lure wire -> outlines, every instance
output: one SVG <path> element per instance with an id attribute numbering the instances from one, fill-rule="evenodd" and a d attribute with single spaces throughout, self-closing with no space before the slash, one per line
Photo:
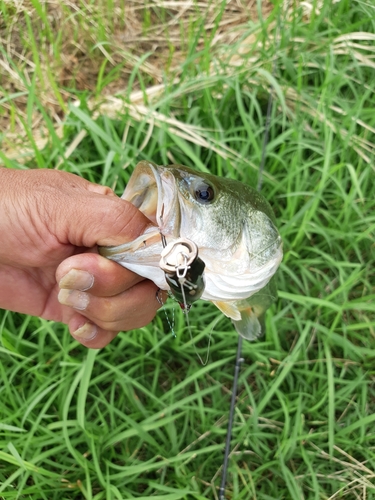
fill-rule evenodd
<path id="1" fill-rule="evenodd" d="M 170 320 L 165 307 L 164 308 L 165 304 L 162 297 L 161 293 L 161 289 L 159 288 L 156 294 L 156 298 L 158 302 L 163 308 L 164 314 L 167 322 L 171 331 L 173 337 L 176 338 L 176 334 L 174 330 L 175 318 L 175 310 L 173 306 L 172 311 L 172 319 Z"/>
<path id="2" fill-rule="evenodd" d="M 208 361 L 211 341 L 211 333 L 210 333 L 205 362 L 201 357 L 193 340 L 193 336 L 191 327 L 189 319 L 189 313 L 191 306 L 187 301 L 185 291 L 186 284 L 195 285 L 189 282 L 186 278 L 187 273 L 189 269 L 188 263 L 189 257 L 185 252 L 179 252 L 183 260 L 183 264 L 177 265 L 175 269 L 178 283 L 179 283 L 182 297 L 183 310 L 185 315 L 187 328 L 188 328 L 190 339 L 193 345 L 195 353 L 203 366 L 207 366 L 206 365 Z"/>
<path id="3" fill-rule="evenodd" d="M 233 424 L 234 420 L 234 413 L 236 404 L 238 380 L 241 366 L 244 360 L 242 357 L 242 337 L 238 334 L 238 340 L 232 389 L 231 400 L 230 404 L 227 431 L 222 469 L 221 481 L 219 489 L 219 500 L 225 500 L 225 490 L 227 478 L 231 446 Z M 269 140 L 269 136 L 271 121 L 271 117 L 273 109 L 274 94 L 272 86 L 270 86 L 267 107 L 266 118 L 260 166 L 259 165 L 257 188 L 259 193 L 261 190 L 264 170 L 267 153 L 267 147 Z M 272 77 L 276 72 L 276 55 L 279 51 L 281 40 L 281 19 L 279 14 L 276 30 L 276 40 L 275 55 L 273 59 L 272 70 Z M 287 11 L 289 2 L 288 0 L 284 3 L 284 10 L 283 15 Z"/>

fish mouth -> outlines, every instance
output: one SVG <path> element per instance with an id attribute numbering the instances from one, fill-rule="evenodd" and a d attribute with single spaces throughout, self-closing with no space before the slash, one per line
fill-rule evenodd
<path id="1" fill-rule="evenodd" d="M 131 203 L 137 208 L 154 224 L 158 226 L 160 232 L 164 235 L 176 238 L 179 237 L 180 223 L 180 207 L 178 197 L 178 192 L 173 174 L 167 167 L 159 166 L 147 161 L 141 161 L 137 165 L 130 179 L 122 196 L 123 199 Z"/>
<path id="2" fill-rule="evenodd" d="M 162 235 L 170 240 L 178 238 L 180 229 L 180 210 L 175 182 L 173 177 L 166 167 L 159 166 L 147 161 L 142 161 L 137 164 L 121 198 L 132 204 L 148 218 L 152 224 L 137 238 L 131 242 L 116 246 L 99 248 L 100 254 L 113 260 L 120 261 L 126 258 L 127 263 L 131 258 L 130 254 L 146 248 L 153 248 L 159 259 L 162 248 Z M 138 254 L 133 258 L 139 258 Z"/>
<path id="3" fill-rule="evenodd" d="M 122 196 L 123 199 L 131 203 L 145 215 L 149 220 L 155 224 L 157 224 L 157 216 L 161 209 L 158 207 L 162 194 L 162 189 L 160 176 L 156 166 L 150 163 L 151 162 L 141 161 L 136 167 L 130 179 Z"/>

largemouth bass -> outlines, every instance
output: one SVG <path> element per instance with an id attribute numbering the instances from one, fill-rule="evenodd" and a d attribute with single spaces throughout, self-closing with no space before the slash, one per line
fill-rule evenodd
<path id="1" fill-rule="evenodd" d="M 159 264 L 164 242 L 170 243 L 184 237 L 197 245 L 200 259 L 205 263 L 204 276 L 205 287 L 201 299 L 213 302 L 232 321 L 237 332 L 246 339 L 253 340 L 262 334 L 262 322 L 265 311 L 277 298 L 273 277 L 282 259 L 282 242 L 275 225 L 273 212 L 268 202 L 254 189 L 237 181 L 199 172 L 181 165 L 159 166 L 142 160 L 136 167 L 127 185 L 122 198 L 136 206 L 155 226 L 150 227 L 134 241 L 113 247 L 103 247 L 99 249 L 101 255 L 117 262 L 132 271 L 151 280 L 162 290 L 170 290 L 165 275 Z"/>

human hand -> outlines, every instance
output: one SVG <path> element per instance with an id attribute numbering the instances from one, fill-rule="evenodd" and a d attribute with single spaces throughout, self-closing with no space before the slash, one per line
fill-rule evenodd
<path id="1" fill-rule="evenodd" d="M 87 347 L 100 348 L 108 344 L 119 331 L 140 328 L 151 321 L 160 305 L 156 298 L 157 288 L 153 283 L 133 273 L 114 262 L 106 259 L 97 253 L 97 246 L 115 245 L 136 239 L 151 222 L 131 204 L 117 197 L 110 188 L 94 184 L 73 174 L 52 170 L 28 170 L 24 171 L 0 168 L 0 233 L 2 237 L 0 248 L 0 307 L 6 309 L 66 323 L 73 337 Z"/>

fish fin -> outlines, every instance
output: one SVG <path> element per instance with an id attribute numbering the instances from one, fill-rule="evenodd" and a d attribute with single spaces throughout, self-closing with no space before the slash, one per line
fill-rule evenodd
<path id="1" fill-rule="evenodd" d="M 264 288 L 247 299 L 232 302 L 218 301 L 213 302 L 221 312 L 231 319 L 235 328 L 239 335 L 248 340 L 254 340 L 262 335 L 265 331 L 264 319 L 265 313 L 268 308 L 277 298 L 277 293 L 274 276 Z"/>
<path id="2" fill-rule="evenodd" d="M 241 316 L 241 320 L 232 320 L 234 326 L 239 335 L 248 340 L 254 340 L 263 334 L 261 322 L 256 315 L 252 307 L 249 307 L 240 311 Z"/>
<path id="3" fill-rule="evenodd" d="M 224 315 L 230 318 L 235 321 L 240 321 L 241 319 L 241 314 L 236 305 L 234 302 L 217 301 L 213 301 L 213 302 Z"/>
<path id="4" fill-rule="evenodd" d="M 277 291 L 275 277 L 273 277 L 267 285 L 261 290 L 249 298 L 234 303 L 233 306 L 239 311 L 241 316 L 240 320 L 231 319 L 236 330 L 243 338 L 249 340 L 254 340 L 265 333 L 265 312 L 277 299 Z"/>

